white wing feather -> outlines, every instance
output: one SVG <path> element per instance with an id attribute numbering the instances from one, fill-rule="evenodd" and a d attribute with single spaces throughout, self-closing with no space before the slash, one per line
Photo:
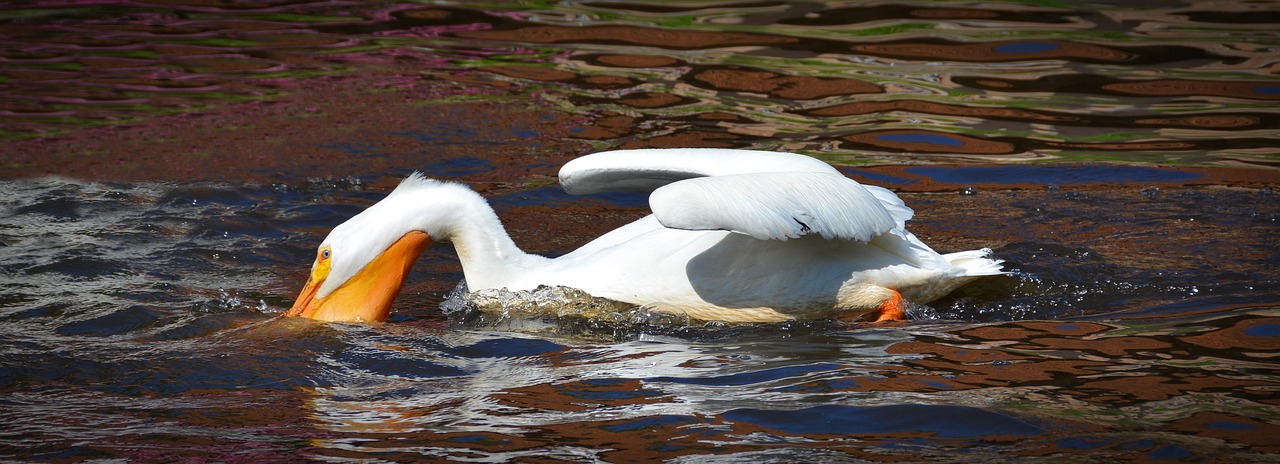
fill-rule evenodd
<path id="1" fill-rule="evenodd" d="M 660 223 L 669 228 L 696 230 L 728 230 L 748 235 L 761 240 L 782 240 L 816 234 L 824 237 L 867 242 L 876 236 L 899 228 L 897 219 L 877 196 L 857 182 L 835 173 L 795 172 L 770 172 L 699 178 L 676 182 L 655 190 L 650 197 L 650 206 Z"/>
<path id="2" fill-rule="evenodd" d="M 909 207 L 893 192 L 883 187 L 868 185 L 863 185 L 870 193 L 880 200 L 883 205 L 893 217 L 897 224 L 898 228 L 905 228 L 905 222 L 913 217 L 914 211 Z"/>
<path id="3" fill-rule="evenodd" d="M 562 167 L 559 173 L 559 180 L 566 192 L 573 194 L 587 194 L 603 192 L 649 192 L 666 184 L 691 178 L 765 172 L 805 172 L 838 173 L 834 168 L 820 160 L 799 154 L 731 149 L 705 149 L 684 148 L 680 149 L 646 149 L 600 152 L 571 160 Z"/>
<path id="4" fill-rule="evenodd" d="M 895 193 L 881 187 L 865 186 L 846 178 L 831 166 L 817 159 L 799 154 L 733 149 L 682 148 L 623 150 L 602 152 L 571 160 L 560 169 L 559 180 L 566 192 L 577 194 L 608 192 L 654 192 L 650 199 L 651 206 L 659 220 L 665 227 L 695 230 L 730 230 L 762 239 L 782 240 L 813 234 L 834 238 L 865 241 L 891 230 L 904 230 L 905 224 L 914 214 Z M 748 174 L 778 174 L 752 177 Z"/>

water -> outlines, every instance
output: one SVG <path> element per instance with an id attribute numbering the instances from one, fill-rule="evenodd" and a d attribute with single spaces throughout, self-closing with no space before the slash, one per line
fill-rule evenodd
<path id="1" fill-rule="evenodd" d="M 852 462 L 897 460 L 954 462 L 1163 460 L 1265 462 L 1280 454 L 1276 355 L 1280 348 L 1280 199 L 1275 195 L 1277 4 L 1056 5 L 1000 3 L 984 8 L 961 5 L 750 3 L 369 4 L 299 3 L 122 5 L 26 2 L 0 9 L 0 154 L 0 458 L 21 460 L 278 461 Z M 522 248 L 555 256 L 645 212 L 643 196 L 571 197 L 550 177 L 564 160 L 593 149 L 668 145 L 748 147 L 802 151 L 839 164 L 854 178 L 896 189 L 918 213 L 911 230 L 943 252 L 990 246 L 1013 274 L 980 280 L 916 312 L 917 319 L 890 326 L 819 321 L 740 326 L 695 324 L 639 313 L 609 323 L 579 316 L 533 319 L 441 310 L 462 275 L 450 249 L 433 246 L 419 262 L 388 324 L 372 326 L 279 319 L 302 284 L 316 245 L 329 229 L 375 201 L 411 169 L 469 183 L 488 196 Z"/>

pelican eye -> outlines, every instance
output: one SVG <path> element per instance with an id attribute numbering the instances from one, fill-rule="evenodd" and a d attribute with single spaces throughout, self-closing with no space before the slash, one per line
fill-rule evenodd
<path id="1" fill-rule="evenodd" d="M 319 250 L 316 262 L 312 267 L 311 280 L 317 282 L 323 281 L 327 277 L 331 267 L 331 262 L 330 258 L 332 253 L 330 247 L 326 246 Z"/>

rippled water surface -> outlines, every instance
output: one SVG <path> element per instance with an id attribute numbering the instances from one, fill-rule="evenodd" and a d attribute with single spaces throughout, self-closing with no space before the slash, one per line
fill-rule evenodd
<path id="1" fill-rule="evenodd" d="M 0 5 L 0 308 L 0 459 L 78 461 L 329 461 L 612 462 L 1113 461 L 1272 462 L 1280 453 L 1280 253 L 1277 103 L 1280 99 L 1280 4 L 1260 2 L 983 3 L 637 2 L 84 2 L 28 1 Z M 518 244 L 530 251 L 559 255 L 647 211 L 643 196 L 569 197 L 551 177 L 563 161 L 598 148 L 716 146 L 801 151 L 834 163 L 854 179 L 895 189 L 918 214 L 908 227 L 942 252 L 990 246 L 1012 274 L 979 280 L 894 325 L 853 325 L 832 321 L 740 326 L 705 325 L 642 314 L 610 323 L 575 317 L 528 319 L 440 309 L 462 276 L 451 249 L 433 246 L 419 262 L 387 325 L 325 324 L 277 317 L 296 297 L 317 244 L 329 229 L 383 196 L 399 177 L 415 169 L 470 184 L 490 198 Z"/>

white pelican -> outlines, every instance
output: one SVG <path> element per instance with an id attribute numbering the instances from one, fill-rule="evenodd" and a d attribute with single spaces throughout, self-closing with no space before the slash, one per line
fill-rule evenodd
<path id="1" fill-rule="evenodd" d="M 559 180 L 566 192 L 578 194 L 608 191 L 649 191 L 652 214 L 610 232 L 572 252 L 554 259 L 525 253 L 516 246 L 485 199 L 464 185 L 433 180 L 414 172 L 384 199 L 333 229 L 319 247 L 309 280 L 288 314 L 330 321 L 384 321 L 413 263 L 431 241 L 451 241 L 463 266 L 465 282 L 471 291 L 487 289 L 532 290 L 540 286 L 567 286 L 598 297 L 685 315 L 698 320 L 736 322 L 774 322 L 800 318 L 851 317 L 887 320 L 903 318 L 903 299 L 925 304 L 980 276 L 1001 274 L 1000 261 L 989 259 L 987 249 L 940 255 L 903 228 L 913 212 L 890 190 L 856 183 L 825 163 L 803 155 L 730 149 L 646 149 L 603 152 L 572 160 L 560 169 Z"/>

